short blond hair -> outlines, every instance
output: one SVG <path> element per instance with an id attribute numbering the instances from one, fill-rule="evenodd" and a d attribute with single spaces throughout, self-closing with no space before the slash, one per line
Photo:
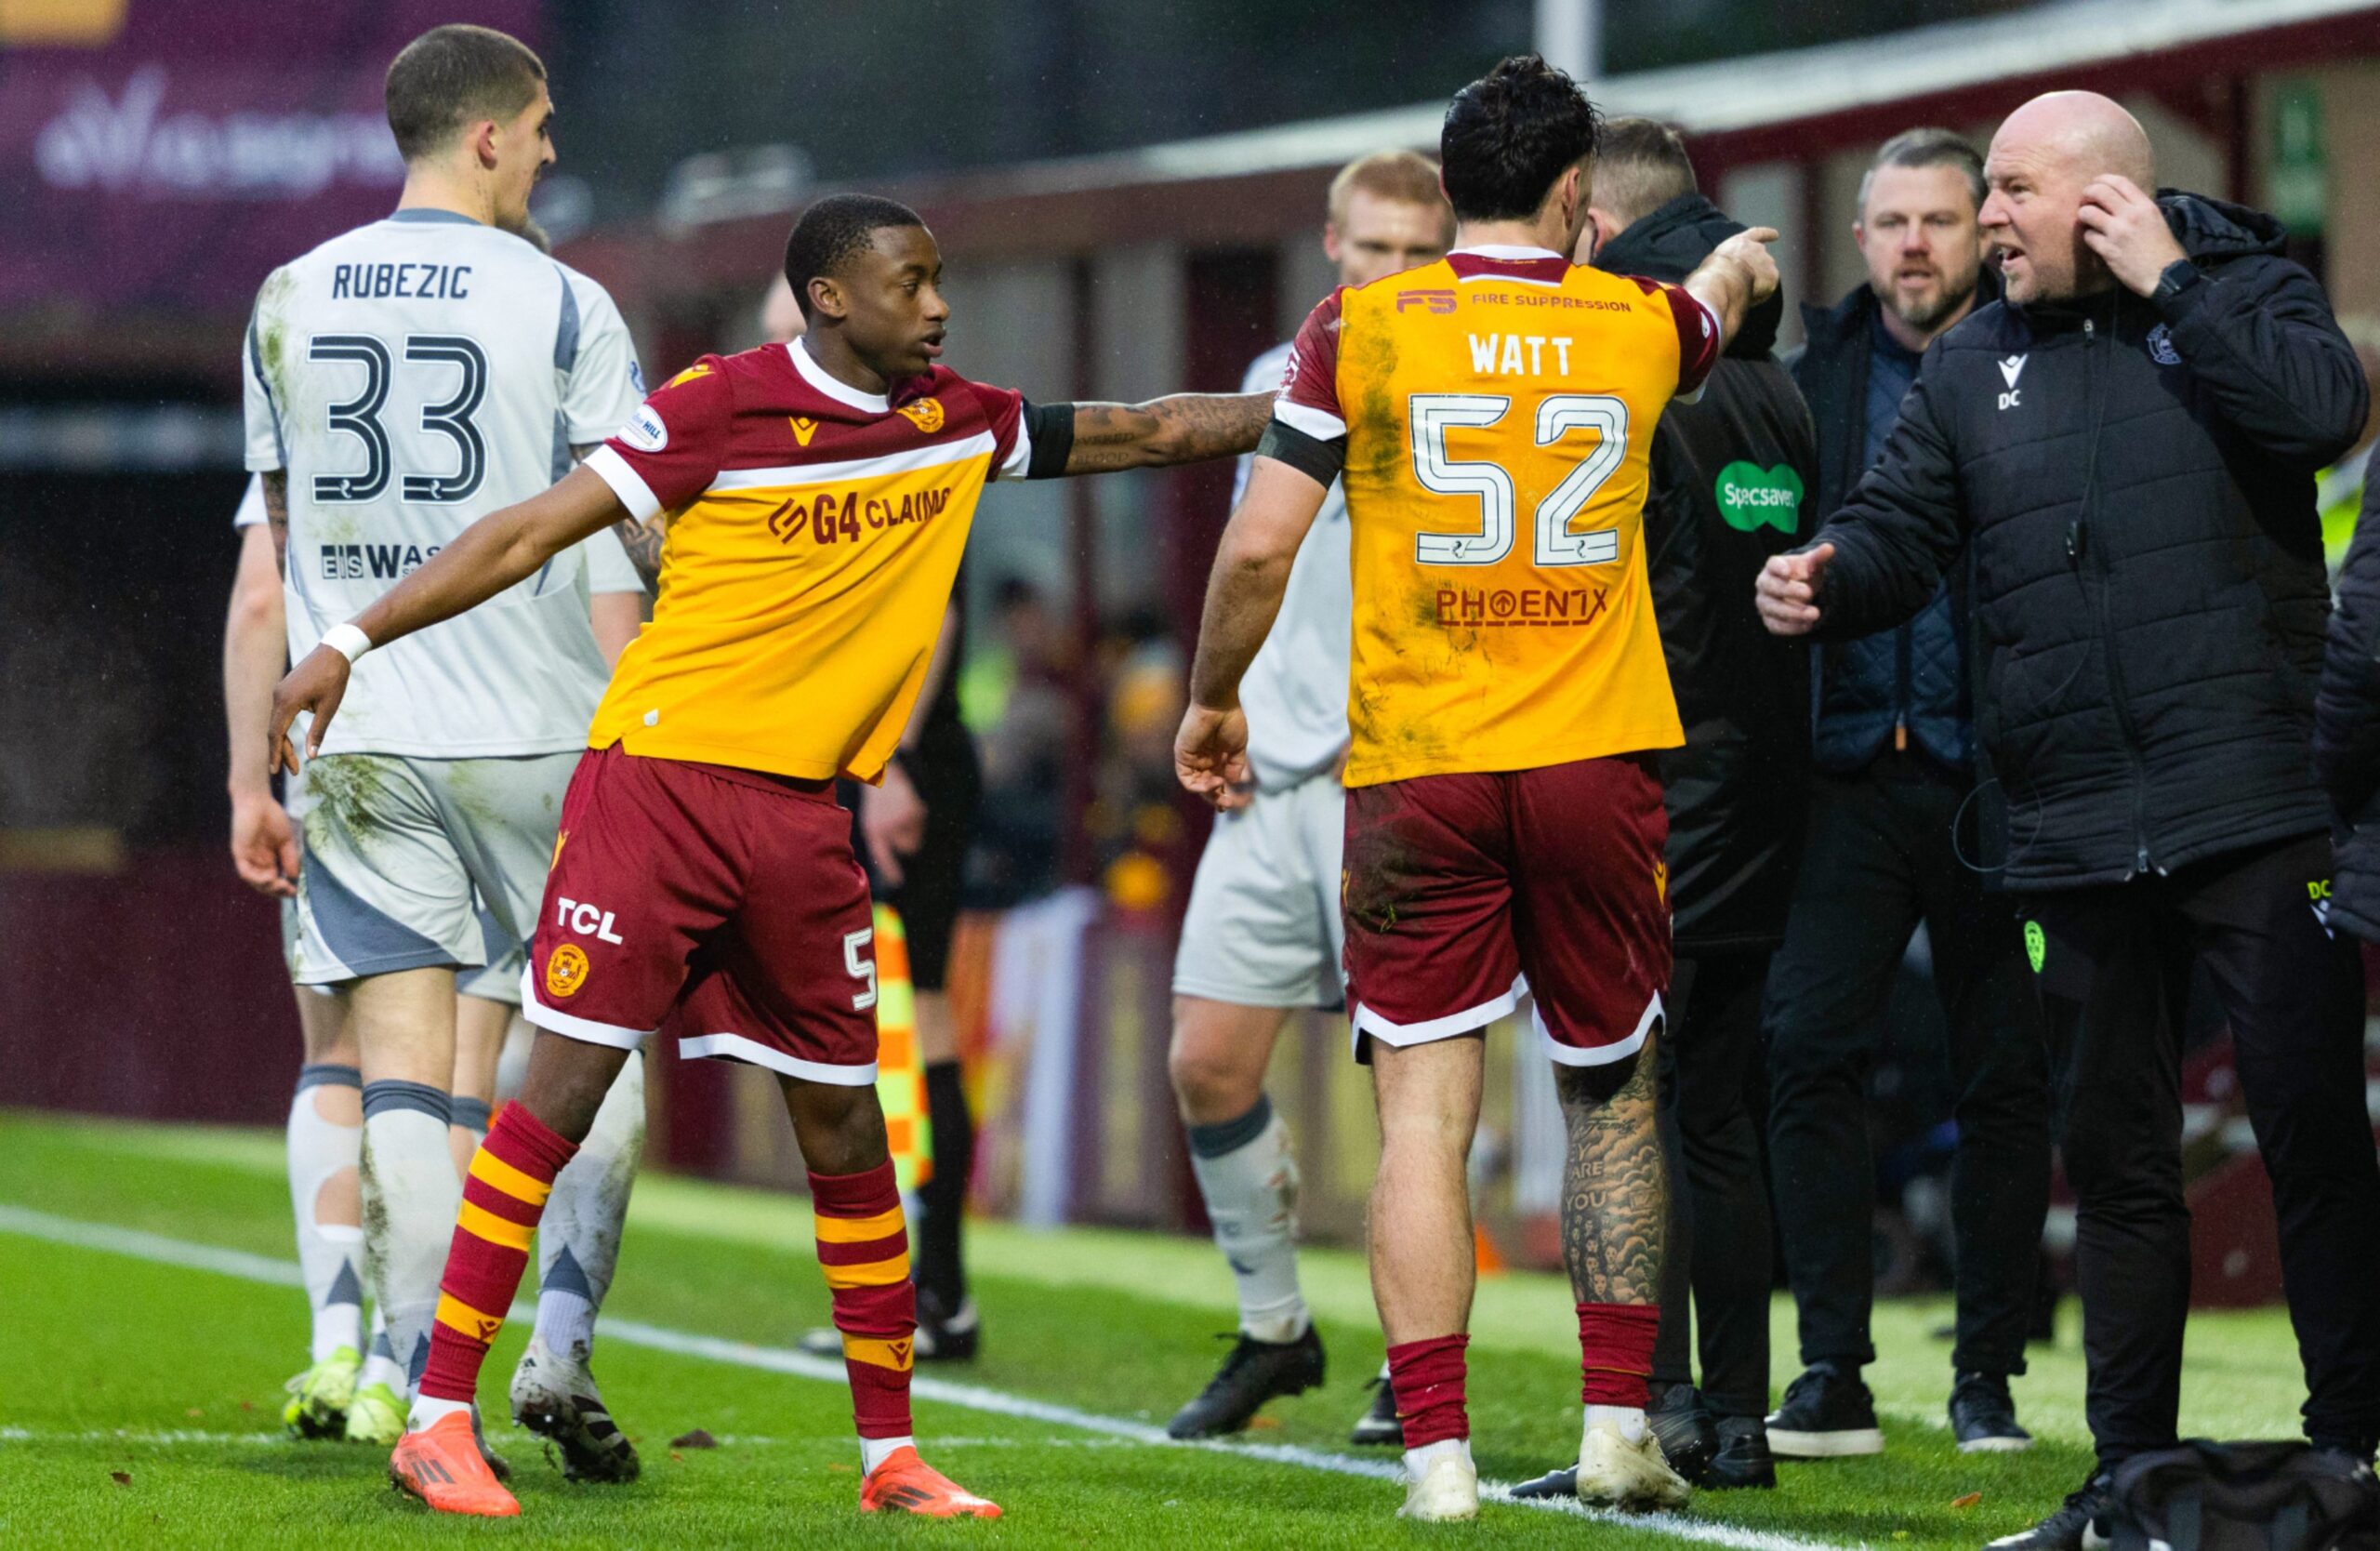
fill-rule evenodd
<path id="1" fill-rule="evenodd" d="M 1331 179 L 1326 205 L 1327 219 L 1335 226 L 1343 223 L 1352 196 L 1359 191 L 1382 199 L 1423 205 L 1440 212 L 1449 223 L 1452 216 L 1440 186 L 1437 164 L 1415 152 L 1401 150 L 1369 153 L 1348 164 Z"/>

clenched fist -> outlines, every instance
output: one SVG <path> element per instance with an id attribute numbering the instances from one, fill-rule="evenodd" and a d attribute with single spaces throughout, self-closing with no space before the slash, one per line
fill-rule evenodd
<path id="1" fill-rule="evenodd" d="M 1772 634 L 1790 637 L 1807 634 L 1818 622 L 1822 615 L 1818 601 L 1824 570 L 1835 552 L 1832 544 L 1820 544 L 1808 550 L 1772 556 L 1766 563 L 1756 583 L 1756 604 L 1764 624 Z"/>

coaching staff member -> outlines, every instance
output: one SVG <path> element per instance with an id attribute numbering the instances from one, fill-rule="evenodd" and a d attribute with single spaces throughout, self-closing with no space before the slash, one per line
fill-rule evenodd
<path id="1" fill-rule="evenodd" d="M 2380 1174 L 2363 1099 L 2361 991 L 2356 952 L 2315 909 L 2332 876 L 2329 804 L 2313 774 L 2312 733 L 2327 598 L 2313 475 L 2354 441 L 2368 408 L 2361 373 L 2313 277 L 2280 256 L 2281 230 L 2265 215 L 2187 193 L 2150 198 L 2154 162 L 2141 127 L 2109 99 L 2065 91 L 2035 99 L 2003 123 L 1990 148 L 1982 226 L 1998 253 L 2005 295 L 1931 346 L 1881 458 L 1808 551 L 1770 562 L 1757 605 L 1779 634 L 1861 635 L 1912 616 L 1964 546 L 1973 546 L 1980 748 L 2008 802 L 2006 868 L 2064 1076 L 2063 1149 L 2079 1201 L 2078 1257 L 2096 1471 L 2057 1513 L 2002 1546 L 2075 1548 L 2105 1500 L 2108 1467 L 2174 1440 L 2189 1273 L 2188 1219 L 2180 1181 L 2176 1016 L 2194 963 L 2206 965 L 2229 1017 L 2247 1106 L 2273 1183 L 2287 1297 L 2308 1382 L 2305 1428 L 2315 1442 L 2369 1457 L 2380 1425 L 2380 1283 L 2356 1248 L 2380 1242 Z"/>

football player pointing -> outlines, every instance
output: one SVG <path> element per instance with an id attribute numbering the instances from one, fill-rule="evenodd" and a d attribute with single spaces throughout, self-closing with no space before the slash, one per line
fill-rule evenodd
<path id="1" fill-rule="evenodd" d="M 621 516 L 668 515 L 655 618 L 621 660 L 573 779 L 524 987 L 524 1014 L 540 1028 L 520 1099 L 502 1113 L 470 1168 L 411 1426 L 390 1463 L 397 1482 L 442 1511 L 506 1515 L 519 1510 L 472 1447 L 470 1405 L 478 1372 L 512 1297 L 551 1181 L 585 1135 L 614 1073 L 680 1007 L 683 1054 L 736 1058 L 777 1073 L 811 1177 L 818 1243 L 850 1377 L 864 1460 L 863 1509 L 993 1517 L 999 1511 L 924 1465 L 912 1444 L 908 1398 L 915 1313 L 906 1234 L 875 1088 L 875 981 L 869 902 L 833 778 L 880 779 L 925 677 L 977 499 L 986 481 L 1183 463 L 1250 450 L 1272 413 L 1270 395 L 1180 395 L 1140 404 L 1033 405 L 938 366 L 947 318 L 936 244 L 914 212 L 883 199 L 840 194 L 807 209 L 787 242 L 787 275 L 810 324 L 801 340 L 701 361 L 653 395 L 622 432 L 548 491 L 478 522 L 301 662 L 277 691 L 271 736 L 276 761 L 295 762 L 286 735 L 295 715 L 311 711 L 310 757 L 337 709 L 355 656 L 478 605 Z"/>
<path id="2" fill-rule="evenodd" d="M 1442 262 L 1332 295 L 1298 336 L 1276 411 L 1216 560 L 1176 760 L 1183 784 L 1226 808 L 1243 802 L 1248 732 L 1238 684 L 1273 623 L 1293 560 L 1334 478 L 1342 481 L 1352 532 L 1354 610 L 1342 909 L 1357 1057 L 1372 1063 L 1383 1145 L 1370 1211 L 1372 1276 L 1407 1450 L 1408 1517 L 1467 1519 L 1478 1506 L 1463 1390 L 1474 1258 L 1464 1166 L 1480 1101 L 1483 1028 L 1529 998 L 1568 1124 L 1562 1236 L 1578 1308 L 1585 1404 L 1579 1494 L 1632 1507 L 1679 1504 L 1687 1494 L 1645 1425 L 1667 1190 L 1655 1129 L 1654 1055 L 1670 960 L 1661 792 L 1646 752 L 1683 742 L 1657 630 L 1640 530 L 1652 428 L 1669 399 L 1696 391 L 1745 309 L 1777 284 L 1765 229 L 1732 237 L 1678 288 L 1570 265 L 1587 213 L 1599 119 L 1571 79 L 1533 57 L 1509 60 L 1454 97 L 1441 136 L 1441 177 L 1458 222 L 1455 249 Z"/>

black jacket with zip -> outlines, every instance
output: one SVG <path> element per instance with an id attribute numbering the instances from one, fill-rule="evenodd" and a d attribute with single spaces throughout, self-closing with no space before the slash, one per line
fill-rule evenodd
<path id="1" fill-rule="evenodd" d="M 1770 948 L 1781 940 L 1800 852 L 1801 821 L 1809 766 L 1808 667 L 1799 644 L 1767 635 L 1750 602 L 1765 561 L 1805 539 L 1816 524 L 1817 441 L 1800 394 L 1772 351 L 1784 304 L 1778 294 L 1750 312 L 1695 403 L 1668 405 L 1655 431 L 1644 522 L 1651 590 L 1686 745 L 1659 756 L 1671 829 L 1666 855 L 1675 945 L 1681 953 Z M 1635 221 L 1596 253 L 1596 268 L 1666 282 L 1681 281 L 1726 237 L 1744 229 L 1699 194 L 1683 195 Z"/>
<path id="2" fill-rule="evenodd" d="M 2314 774 L 2310 742 L 2329 602 L 2314 477 L 2358 436 L 2369 404 L 2364 378 L 2316 280 L 2281 254 L 2282 231 L 2269 216 L 2170 190 L 2158 198 L 2187 256 L 2150 300 L 2121 288 L 2064 303 L 1983 307 L 1931 346 L 1881 458 L 1818 537 L 1837 550 L 1821 584 L 1821 639 L 1866 634 L 1915 614 L 1964 546 L 1973 548 L 1979 749 L 2004 790 L 2008 884 L 2046 889 L 2107 883 L 2326 828 L 2330 808 Z"/>

